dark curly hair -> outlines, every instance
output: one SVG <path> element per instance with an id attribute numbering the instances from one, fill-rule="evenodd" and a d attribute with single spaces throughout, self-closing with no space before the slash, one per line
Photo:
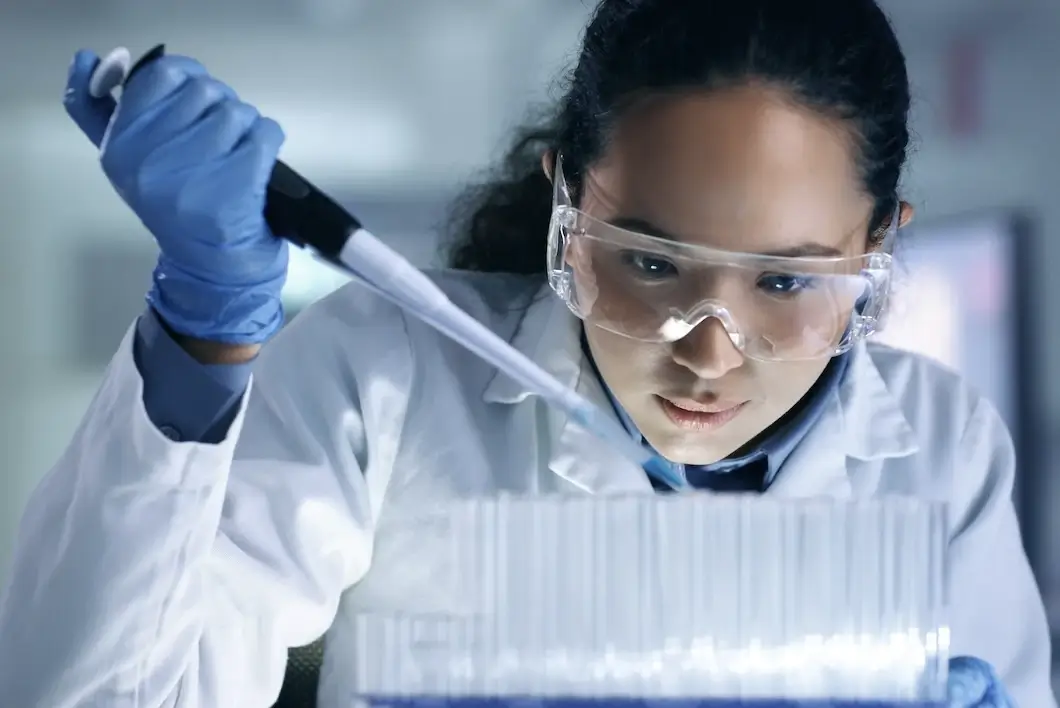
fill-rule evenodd
<path id="1" fill-rule="evenodd" d="M 550 151 L 563 154 L 565 175 L 576 196 L 584 170 L 602 156 L 612 125 L 635 99 L 655 92 L 700 91 L 754 81 L 781 87 L 802 104 L 848 124 L 860 147 L 860 172 L 865 190 L 876 202 L 871 227 L 876 232 L 887 220 L 897 204 L 898 182 L 908 154 L 910 93 L 904 56 L 889 21 L 874 0 L 601 0 L 585 31 L 579 59 L 568 79 L 565 95 L 546 119 L 518 131 L 503 161 L 480 183 L 471 185 L 454 205 L 449 222 L 449 264 L 457 269 L 534 275 L 545 273 L 545 243 L 550 216 L 552 188 L 541 167 L 542 156 Z"/>

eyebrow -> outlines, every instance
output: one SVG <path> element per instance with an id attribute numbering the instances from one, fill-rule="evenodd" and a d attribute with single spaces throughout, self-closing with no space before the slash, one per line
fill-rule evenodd
<path id="1" fill-rule="evenodd" d="M 805 257 L 833 257 L 842 256 L 843 252 L 833 247 L 814 242 L 806 242 L 791 247 L 765 252 L 754 252 L 759 255 L 784 258 Z M 639 232 L 647 235 L 677 243 L 683 242 L 680 238 L 643 219 L 632 217 L 617 217 L 606 222 L 618 228 Z"/>

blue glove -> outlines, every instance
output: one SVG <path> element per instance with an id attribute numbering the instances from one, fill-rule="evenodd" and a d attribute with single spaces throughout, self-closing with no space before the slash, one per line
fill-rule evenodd
<path id="1" fill-rule="evenodd" d="M 65 109 L 88 138 L 101 149 L 102 168 L 118 193 L 158 241 L 160 255 L 147 301 L 172 330 L 197 339 L 238 344 L 259 344 L 282 327 L 283 313 L 280 296 L 287 272 L 288 254 L 286 243 L 272 235 L 263 218 L 265 189 L 285 135 L 278 125 L 238 98 L 230 88 L 211 77 L 199 63 L 181 56 L 165 56 L 140 69 L 124 89 L 119 103 L 110 97 L 94 98 L 88 93 L 89 78 L 100 59 L 93 53 L 81 50 L 72 61 L 64 99 Z"/>
<path id="2" fill-rule="evenodd" d="M 949 708 L 1016 708 L 1016 704 L 1008 695 L 992 667 L 986 662 L 970 657 L 956 657 L 949 662 L 948 701 Z"/>

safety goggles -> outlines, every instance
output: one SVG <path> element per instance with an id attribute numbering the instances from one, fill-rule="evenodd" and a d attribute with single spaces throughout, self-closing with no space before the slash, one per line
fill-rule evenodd
<path id="1" fill-rule="evenodd" d="M 830 357 L 842 353 L 876 330 L 888 297 L 892 261 L 891 252 L 900 216 L 896 208 L 879 251 L 853 257 L 784 257 L 727 251 L 673 241 L 617 227 L 575 208 L 557 158 L 554 179 L 554 199 L 548 246 L 549 284 L 579 319 L 613 333 L 647 342 L 676 342 L 711 317 L 719 320 L 733 344 L 746 357 L 762 361 L 789 361 Z"/>

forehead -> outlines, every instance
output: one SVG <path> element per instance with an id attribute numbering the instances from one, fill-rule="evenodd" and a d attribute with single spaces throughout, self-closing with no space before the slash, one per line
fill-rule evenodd
<path id="1" fill-rule="evenodd" d="M 704 93 L 651 99 L 630 110 L 619 122 L 605 157 L 593 169 L 585 186 L 583 208 L 603 218 L 624 217 L 643 220 L 681 239 L 733 250 L 749 251 L 779 249 L 810 241 L 846 250 L 847 241 L 858 240 L 863 247 L 864 230 L 872 205 L 858 182 L 853 141 L 842 123 L 796 105 L 775 89 L 743 87 Z"/>

